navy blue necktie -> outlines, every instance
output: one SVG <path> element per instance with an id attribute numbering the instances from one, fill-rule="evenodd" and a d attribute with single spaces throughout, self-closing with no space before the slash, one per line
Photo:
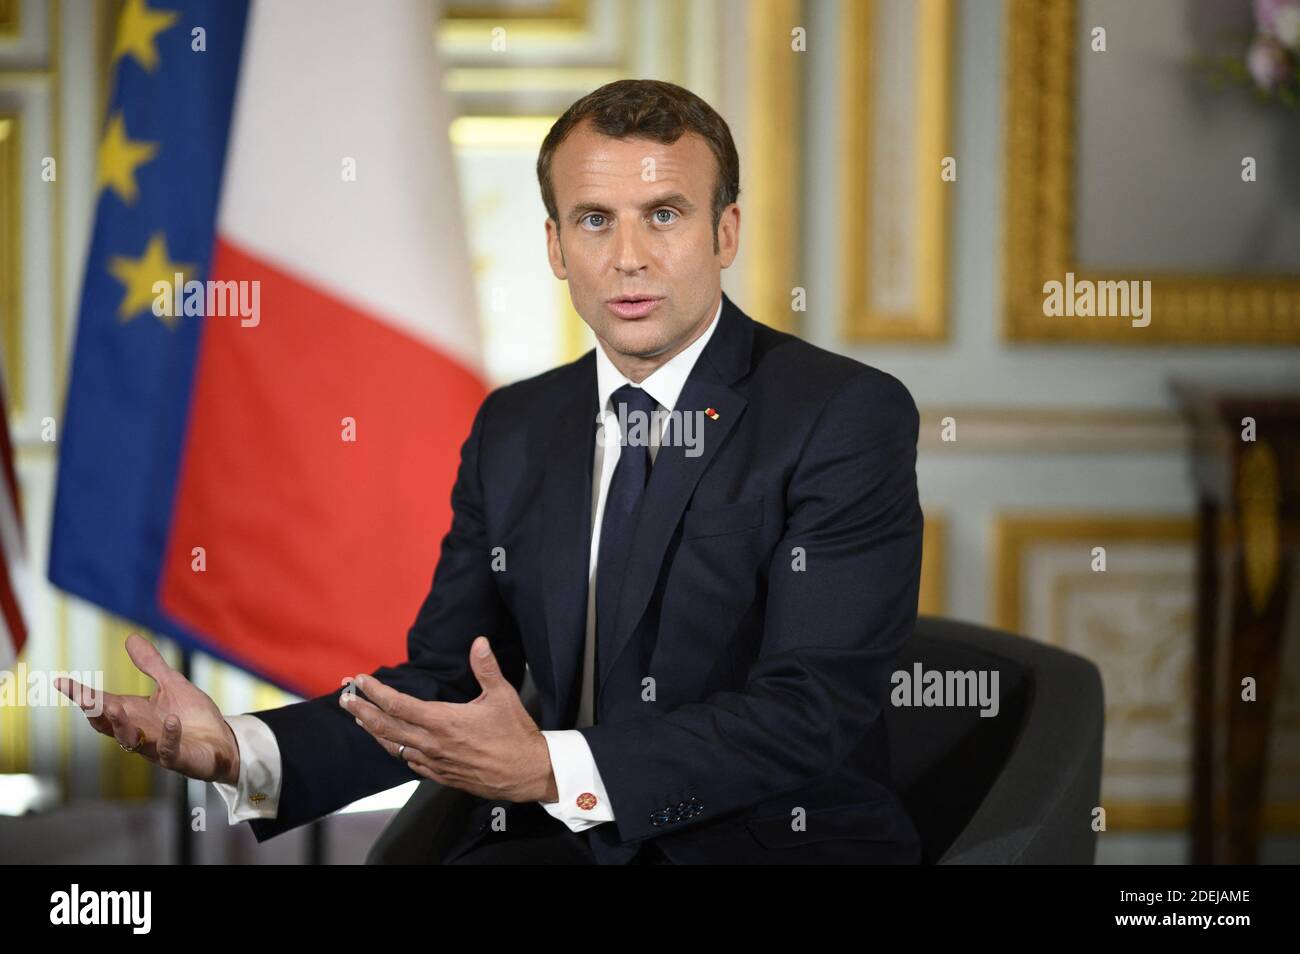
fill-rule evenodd
<path id="1" fill-rule="evenodd" d="M 596 588 L 596 627 L 597 633 L 593 689 L 594 693 L 593 720 L 599 708 L 599 697 L 601 661 L 614 653 L 614 626 L 620 591 L 632 546 L 632 537 L 651 466 L 648 443 L 655 423 L 653 413 L 658 407 L 657 402 L 641 388 L 626 384 L 615 391 L 611 400 L 613 412 L 627 423 L 627 433 L 622 434 L 620 453 L 605 500 L 598 554 Z"/>

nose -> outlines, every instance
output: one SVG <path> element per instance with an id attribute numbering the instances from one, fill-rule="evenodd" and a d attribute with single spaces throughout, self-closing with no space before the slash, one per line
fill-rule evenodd
<path id="1" fill-rule="evenodd" d="M 636 224 L 628 225 L 620 222 L 616 225 L 615 254 L 614 263 L 615 268 L 627 275 L 632 275 L 644 268 L 646 255 L 639 229 Z"/>

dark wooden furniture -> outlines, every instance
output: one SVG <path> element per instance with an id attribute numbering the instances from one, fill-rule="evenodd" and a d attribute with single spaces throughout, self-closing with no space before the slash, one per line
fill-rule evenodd
<path id="1" fill-rule="evenodd" d="M 1284 642 L 1296 638 L 1295 611 L 1294 575 L 1300 550 L 1300 364 L 1294 380 L 1284 382 L 1172 383 L 1192 432 L 1192 470 L 1199 502 L 1194 694 L 1192 809 L 1192 863 L 1258 863 L 1269 745 L 1283 680 L 1280 668 Z M 1243 698 L 1246 679 L 1254 679 L 1254 702 Z"/>

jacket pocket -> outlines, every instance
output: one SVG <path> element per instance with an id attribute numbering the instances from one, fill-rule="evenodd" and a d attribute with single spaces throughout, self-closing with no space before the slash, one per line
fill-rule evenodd
<path id="1" fill-rule="evenodd" d="M 892 841 L 893 821 L 893 801 L 887 797 L 867 802 L 807 810 L 805 820 L 806 830 L 796 830 L 791 827 L 794 817 L 790 812 L 746 819 L 746 825 L 754 838 L 766 847 L 779 848 L 794 847 L 823 841 L 844 839 L 878 841 Z"/>
<path id="2" fill-rule="evenodd" d="M 685 539 L 734 533 L 762 526 L 764 518 L 763 498 L 762 496 L 717 508 L 694 508 L 686 510 L 683 517 L 683 535 Z"/>

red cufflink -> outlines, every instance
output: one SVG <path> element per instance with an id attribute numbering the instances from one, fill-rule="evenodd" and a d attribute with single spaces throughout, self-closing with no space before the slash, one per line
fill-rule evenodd
<path id="1" fill-rule="evenodd" d="M 579 808 L 585 811 L 593 809 L 596 805 L 598 800 L 596 796 L 589 792 L 584 792 L 577 796 L 576 803 Z"/>

